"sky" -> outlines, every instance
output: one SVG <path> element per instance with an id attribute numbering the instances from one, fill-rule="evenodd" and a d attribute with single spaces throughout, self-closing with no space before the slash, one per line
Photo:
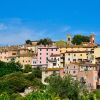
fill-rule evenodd
<path id="1" fill-rule="evenodd" d="M 34 40 L 38 40 L 41 38 L 48 37 L 52 39 L 53 40 L 66 40 L 66 36 L 69 32 L 73 37 L 76 34 L 89 35 L 92 33 L 94 33 L 96 37 L 96 43 L 100 43 L 100 0 L 0 0 L 0 45 L 8 45 L 23 44 L 27 39 Z"/>

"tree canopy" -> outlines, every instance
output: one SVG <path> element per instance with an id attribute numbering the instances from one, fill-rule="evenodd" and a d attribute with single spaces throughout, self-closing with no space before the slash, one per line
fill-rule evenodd
<path id="1" fill-rule="evenodd" d="M 26 44 L 28 44 L 32 45 L 32 41 L 30 40 L 26 40 Z"/>
<path id="2" fill-rule="evenodd" d="M 0 61 L 0 76 L 1 76 L 12 73 L 20 71 L 22 71 L 22 65 L 19 63 L 18 62 L 16 63 L 13 61 L 6 63 L 8 62 L 4 62 Z"/>
<path id="3" fill-rule="evenodd" d="M 40 39 L 37 44 L 38 45 L 44 45 L 44 46 L 48 45 L 52 45 L 52 40 L 49 38 L 43 38 L 45 39 Z"/>
<path id="4" fill-rule="evenodd" d="M 74 44 L 79 45 L 83 42 L 89 42 L 90 41 L 90 37 L 88 36 L 86 36 L 78 34 L 74 36 L 72 40 L 73 45 Z"/>

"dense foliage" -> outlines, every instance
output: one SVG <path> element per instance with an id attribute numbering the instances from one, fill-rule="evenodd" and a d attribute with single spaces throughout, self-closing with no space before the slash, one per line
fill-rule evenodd
<path id="1" fill-rule="evenodd" d="M 80 83 L 79 81 L 75 80 L 74 81 L 70 75 L 66 76 L 63 78 L 62 78 L 56 74 L 54 74 L 47 78 L 48 85 L 43 85 L 41 81 L 42 73 L 41 69 L 39 67 L 37 68 L 32 69 L 29 65 L 26 65 L 25 69 L 22 69 L 20 64 L 19 63 L 11 62 L 7 63 L 3 62 L 0 62 L 0 68 L 2 69 L 1 73 L 3 71 L 5 71 L 1 74 L 0 81 L 0 100 L 99 100 L 100 98 L 100 91 L 98 90 L 95 91 L 90 93 L 88 91 L 85 87 L 85 86 Z M 24 97 L 22 97 L 20 93 L 25 93 L 25 89 L 26 89 L 31 86 L 33 91 Z"/>
<path id="2" fill-rule="evenodd" d="M 43 38 L 45 39 L 40 39 L 37 44 L 38 45 L 44 45 L 44 46 L 48 45 L 52 45 L 52 40 L 48 38 Z"/>
<path id="3" fill-rule="evenodd" d="M 16 63 L 13 61 L 6 63 L 8 62 L 4 62 L 0 61 L 0 77 L 4 75 L 16 72 L 22 71 L 22 65 L 18 63 Z"/>
<path id="4" fill-rule="evenodd" d="M 24 73 L 32 72 L 32 68 L 31 65 L 27 64 L 24 66 L 23 72 L 24 70 Z"/>
<path id="5" fill-rule="evenodd" d="M 54 75 L 48 78 L 49 85 L 41 91 L 41 90 L 34 92 L 30 94 L 23 99 L 28 100 L 99 100 L 100 98 L 98 98 L 98 97 L 100 93 L 100 92 L 96 93 L 97 92 L 93 93 L 91 92 L 90 94 L 87 89 L 86 90 L 85 86 L 81 86 L 81 85 L 77 80 L 75 81 L 70 77 L 72 76 L 66 76 L 63 78 L 62 78 L 59 76 L 54 76 Z"/>
<path id="6" fill-rule="evenodd" d="M 83 42 L 89 42 L 90 41 L 90 37 L 88 36 L 86 36 L 78 34 L 74 36 L 72 42 L 74 44 L 79 45 Z"/>

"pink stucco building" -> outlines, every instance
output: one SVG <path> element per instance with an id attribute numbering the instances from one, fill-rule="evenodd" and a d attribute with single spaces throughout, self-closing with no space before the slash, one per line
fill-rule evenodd
<path id="1" fill-rule="evenodd" d="M 43 64 L 48 64 L 48 60 L 52 54 L 59 54 L 60 52 L 58 48 L 54 46 L 48 47 L 50 46 L 40 46 L 42 47 L 38 47 L 38 58 L 37 56 L 38 60 L 38 64 L 42 65 Z"/>
<path id="2" fill-rule="evenodd" d="M 97 87 L 97 86 L 98 72 L 95 70 L 90 70 L 88 71 L 80 71 L 77 76 L 78 80 L 80 81 L 84 81 L 84 82 L 86 85 L 88 89 L 96 89 Z"/>

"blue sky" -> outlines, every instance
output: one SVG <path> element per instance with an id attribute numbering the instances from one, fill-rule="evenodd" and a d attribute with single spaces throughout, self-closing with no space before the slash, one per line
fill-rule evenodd
<path id="1" fill-rule="evenodd" d="M 71 33 L 72 35 L 77 34 L 81 34 L 88 35 L 93 32 L 96 36 L 96 42 L 99 43 L 100 43 L 100 0 L 0 0 L 0 44 L 3 45 L 17 44 L 24 43 L 25 40 L 29 39 L 33 40 L 37 40 L 41 38 L 48 37 L 52 38 L 54 40 L 62 40 L 62 39 L 66 40 L 66 35 L 67 33 Z"/>

